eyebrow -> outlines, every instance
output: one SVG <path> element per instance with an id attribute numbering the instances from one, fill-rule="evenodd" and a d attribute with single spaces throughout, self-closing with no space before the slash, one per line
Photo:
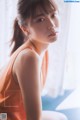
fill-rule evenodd
<path id="1" fill-rule="evenodd" d="M 34 16 L 34 18 L 41 17 L 39 16 L 44 16 L 44 13 L 40 13 L 42 14 L 38 14 Z"/>
<path id="2" fill-rule="evenodd" d="M 32 18 L 35 18 L 40 17 L 46 15 L 43 13 L 41 13 L 36 15 Z M 58 10 L 54 10 L 51 14 L 52 14 Z M 49 13 L 47 14 L 46 12 L 47 16 Z"/>

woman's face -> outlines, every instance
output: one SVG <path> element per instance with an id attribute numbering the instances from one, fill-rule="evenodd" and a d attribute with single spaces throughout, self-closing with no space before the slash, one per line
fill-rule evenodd
<path id="1" fill-rule="evenodd" d="M 53 11 L 48 8 L 48 12 L 49 11 L 47 15 L 47 13 L 43 11 L 44 10 L 38 7 L 37 10 L 37 12 L 36 16 L 35 16 L 29 20 L 28 28 L 30 33 L 30 39 L 41 43 L 45 43 L 48 44 L 53 42 L 57 39 L 59 30 L 59 17 L 57 9 L 55 12 L 53 9 Z"/>

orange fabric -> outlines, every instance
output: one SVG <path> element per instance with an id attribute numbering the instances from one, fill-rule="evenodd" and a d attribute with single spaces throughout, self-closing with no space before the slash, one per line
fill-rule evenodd
<path id="1" fill-rule="evenodd" d="M 10 59 L 10 60 L 5 68 L 5 70 L 4 68 L 2 72 L 1 70 L 0 79 L 0 113 L 7 113 L 8 120 L 26 120 L 25 112 L 23 104 L 22 97 L 20 89 L 19 84 L 16 83 L 16 81 L 14 81 L 12 74 L 12 68 L 15 60 L 19 53 L 23 50 L 28 48 L 32 49 L 29 47 L 31 46 L 27 47 L 26 44 L 24 44 L 18 48 L 12 55 Z M 48 65 L 48 52 L 46 52 L 43 59 L 42 66 L 42 77 L 41 81 L 42 87 L 42 89 L 45 83 L 47 73 Z"/>

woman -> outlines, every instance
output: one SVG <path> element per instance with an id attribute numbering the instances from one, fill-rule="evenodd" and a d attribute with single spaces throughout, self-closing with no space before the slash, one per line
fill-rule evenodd
<path id="1" fill-rule="evenodd" d="M 49 44 L 54 42 L 57 38 L 58 31 L 59 25 L 58 14 L 58 10 L 57 6 L 54 1 L 48 0 L 19 0 L 18 5 L 18 14 L 14 24 L 14 33 L 11 42 L 15 44 L 14 45 L 11 53 L 11 57 L 9 62 L 2 72 L 0 76 L 0 113 L 7 113 L 7 116 L 8 120 L 59 120 L 67 120 L 66 116 L 60 113 L 56 112 L 46 111 L 42 111 L 41 98 L 41 92 L 44 86 L 46 78 L 48 66 L 48 48 Z"/>

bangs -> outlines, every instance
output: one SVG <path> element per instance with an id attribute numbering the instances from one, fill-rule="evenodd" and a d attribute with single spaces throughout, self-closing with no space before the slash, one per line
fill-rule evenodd
<path id="1" fill-rule="evenodd" d="M 55 4 L 54 0 L 29 0 L 26 5 L 26 0 L 22 1 L 24 2 L 19 2 L 18 6 L 19 4 L 19 6 L 18 10 L 20 14 L 21 20 L 22 18 L 22 21 L 26 20 L 26 19 L 31 17 L 32 19 L 35 15 L 36 17 L 37 11 L 38 10 L 43 10 L 43 12 L 47 13 L 48 15 L 49 11 L 54 11 L 58 10 L 56 3 Z M 24 9 L 23 7 L 24 5 Z"/>
<path id="2" fill-rule="evenodd" d="M 29 17 L 34 18 L 37 14 L 38 10 L 37 12 L 38 8 L 39 10 L 43 10 L 43 13 L 44 11 L 47 15 L 50 11 L 56 11 L 58 9 L 56 4 L 55 3 L 50 1 L 51 0 L 39 0 L 39 1 L 32 4 L 30 10 Z"/>

